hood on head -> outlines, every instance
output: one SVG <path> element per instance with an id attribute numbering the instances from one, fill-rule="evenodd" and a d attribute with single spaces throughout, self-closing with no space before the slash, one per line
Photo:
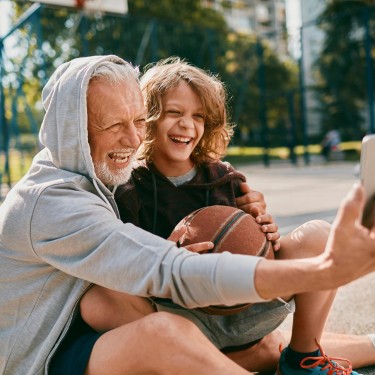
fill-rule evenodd
<path id="1" fill-rule="evenodd" d="M 42 145 L 47 149 L 51 159 L 56 167 L 95 178 L 94 166 L 92 162 L 88 140 L 87 119 L 87 102 L 86 98 L 89 81 L 94 70 L 99 64 L 105 61 L 112 61 L 118 64 L 127 64 L 124 60 L 114 55 L 96 56 L 78 58 L 63 64 L 56 70 L 47 83 L 42 92 L 42 97 L 43 105 L 46 111 L 41 127 L 39 135 L 39 139 Z"/>

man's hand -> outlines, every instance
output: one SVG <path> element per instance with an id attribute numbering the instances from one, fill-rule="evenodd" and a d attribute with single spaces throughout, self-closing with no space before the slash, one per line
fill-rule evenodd
<path id="1" fill-rule="evenodd" d="M 272 215 L 266 213 L 266 205 L 263 194 L 251 189 L 247 183 L 241 183 L 241 191 L 245 194 L 235 199 L 238 208 L 253 216 L 256 220 L 261 226 L 263 232 L 267 234 L 267 239 L 272 242 L 274 251 L 278 251 L 280 248 L 280 241 L 279 243 L 280 234 L 278 231 L 278 227 L 274 221 Z"/>
<path id="2" fill-rule="evenodd" d="M 192 252 L 199 252 L 206 251 L 210 250 L 214 248 L 214 246 L 213 242 L 207 241 L 208 242 L 203 242 L 189 245 L 184 247 L 186 249 Z M 168 240 L 173 241 L 178 247 L 179 245 L 180 239 L 182 238 L 185 233 L 187 229 L 187 227 L 183 226 L 182 227 L 172 233 L 168 238 Z"/>
<path id="3" fill-rule="evenodd" d="M 336 272 L 341 274 L 340 284 L 351 281 L 357 278 L 375 270 L 375 234 L 374 227 L 370 230 L 360 224 L 361 216 L 365 200 L 364 188 L 357 183 L 341 204 L 336 218 L 333 224 L 324 255 L 327 256 L 329 261 L 337 268 Z M 336 280 L 340 275 L 335 275 Z"/>

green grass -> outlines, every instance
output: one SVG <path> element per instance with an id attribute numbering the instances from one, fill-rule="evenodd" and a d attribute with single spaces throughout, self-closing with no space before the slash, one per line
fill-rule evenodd
<path id="1" fill-rule="evenodd" d="M 263 148 L 257 147 L 237 147 L 233 146 L 228 148 L 228 151 L 225 159 L 234 165 L 239 164 L 263 162 Z M 12 148 L 9 153 L 11 183 L 13 184 L 19 180 L 27 171 L 36 152 L 22 152 Z M 344 160 L 353 161 L 358 161 L 361 144 L 360 142 L 343 142 L 341 145 L 341 149 L 344 154 Z M 278 147 L 267 150 L 271 164 L 273 160 L 288 160 L 289 156 L 289 150 L 285 147 Z M 4 169 L 5 159 L 4 154 L 0 154 L 0 171 L 3 175 L 2 179 L 3 183 L 8 183 L 7 176 L 4 176 Z M 320 154 L 321 149 L 319 145 L 308 145 L 308 152 L 312 155 L 316 155 Z M 298 157 L 302 157 L 305 151 L 304 146 L 297 146 L 294 151 Z"/>
<path id="2" fill-rule="evenodd" d="M 224 159 L 233 164 L 240 164 L 256 162 L 262 162 L 264 157 L 263 155 L 265 149 L 258 147 L 244 147 L 230 146 Z M 353 142 L 345 142 L 341 143 L 340 147 L 343 153 L 344 160 L 351 161 L 358 161 L 361 144 L 358 140 Z M 289 149 L 286 147 L 276 147 L 268 149 L 268 154 L 270 162 L 273 160 L 289 160 Z M 310 155 L 320 155 L 321 151 L 321 145 L 308 145 L 307 150 Z M 294 148 L 294 150 L 297 157 L 299 158 L 303 156 L 305 152 L 305 147 L 300 145 Z"/>

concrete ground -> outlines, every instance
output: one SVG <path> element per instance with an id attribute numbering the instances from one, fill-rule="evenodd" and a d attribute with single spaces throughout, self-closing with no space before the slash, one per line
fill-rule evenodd
<path id="1" fill-rule="evenodd" d="M 286 163 L 275 163 L 266 168 L 262 165 L 237 165 L 238 169 L 245 173 L 249 185 L 254 189 L 264 193 L 269 213 L 273 215 L 279 226 L 280 232 L 285 234 L 304 222 L 311 219 L 324 219 L 331 222 L 334 218 L 340 202 L 350 189 L 354 182 L 358 180 L 358 165 L 354 163 L 342 162 L 335 162 L 328 164 L 323 164 L 317 159 L 308 166 L 300 165 L 296 167 Z M 332 332 L 362 334 L 375 333 L 375 272 L 365 277 L 340 288 L 335 301 L 325 329 Z M 375 374 L 375 367 L 360 370 L 360 374 Z M 284 324 L 283 328 L 290 327 L 291 321 L 289 318 Z"/>

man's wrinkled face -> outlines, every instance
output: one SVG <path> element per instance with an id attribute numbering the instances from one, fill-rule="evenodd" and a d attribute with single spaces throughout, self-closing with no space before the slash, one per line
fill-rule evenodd
<path id="1" fill-rule="evenodd" d="M 144 106 L 142 94 L 136 81 L 117 83 L 119 84 L 112 84 L 102 79 L 93 79 L 89 85 L 87 100 L 88 122 L 88 139 L 91 151 L 91 156 L 94 164 L 96 176 L 106 185 L 117 185 L 125 183 L 129 178 L 135 153 L 143 140 L 146 123 L 146 111 Z"/>

